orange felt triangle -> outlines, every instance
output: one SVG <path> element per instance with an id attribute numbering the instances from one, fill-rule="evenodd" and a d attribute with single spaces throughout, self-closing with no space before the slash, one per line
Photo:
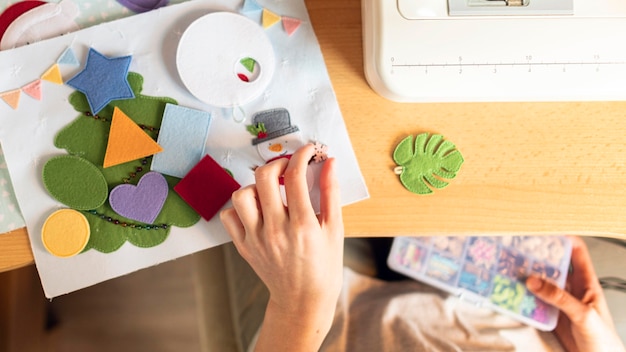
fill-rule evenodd
<path id="1" fill-rule="evenodd" d="M 5 101 L 8 105 L 12 107 L 14 110 L 18 108 L 21 92 L 20 88 L 15 90 L 9 91 L 1 93 L 0 94 L 0 98 Z"/>
<path id="2" fill-rule="evenodd" d="M 266 9 L 263 9 L 262 16 L 262 27 L 266 29 L 272 26 L 281 20 L 280 16 Z"/>
<path id="3" fill-rule="evenodd" d="M 63 81 L 59 67 L 57 64 L 55 64 L 49 68 L 41 77 L 41 79 L 54 83 L 59 84 L 63 84 Z"/>
<path id="4" fill-rule="evenodd" d="M 301 23 L 301 20 L 294 18 L 282 16 L 282 21 L 283 27 L 289 36 L 290 36 L 297 30 Z"/>
<path id="5" fill-rule="evenodd" d="M 105 155 L 103 166 L 105 168 L 135 160 L 161 152 L 163 149 L 132 120 L 122 111 L 115 106 L 109 134 L 107 149 Z"/>
<path id="6" fill-rule="evenodd" d="M 38 79 L 22 87 L 22 91 L 33 98 L 37 100 L 42 100 L 41 85 L 41 81 L 42 80 Z"/>

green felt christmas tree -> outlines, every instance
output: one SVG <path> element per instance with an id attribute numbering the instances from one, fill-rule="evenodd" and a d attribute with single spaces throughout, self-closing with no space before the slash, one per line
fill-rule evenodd
<path id="1" fill-rule="evenodd" d="M 166 103 L 176 104 L 175 100 L 165 97 L 154 97 L 141 95 L 143 80 L 141 75 L 131 72 L 128 76 L 128 81 L 135 95 L 133 99 L 113 101 L 96 115 L 91 114 L 89 105 L 85 95 L 77 91 L 70 95 L 69 102 L 80 115 L 57 134 L 54 143 L 56 147 L 65 149 L 75 160 L 61 159 L 66 163 L 62 166 L 53 164 L 60 158 L 51 159 L 44 169 L 43 180 L 58 180 L 54 182 L 47 182 L 46 187 L 51 195 L 69 207 L 81 211 L 88 219 L 91 230 L 91 235 L 85 251 L 92 248 L 107 254 L 118 249 L 127 241 L 138 247 L 153 247 L 165 241 L 172 226 L 183 227 L 191 226 L 199 221 L 200 216 L 179 197 L 172 189 L 179 179 L 166 176 L 170 190 L 160 213 L 152 224 L 140 223 L 117 214 L 106 201 L 102 202 L 102 188 L 98 185 L 105 181 L 109 193 L 116 186 L 126 183 L 136 184 L 143 175 L 150 171 L 151 156 L 107 168 L 103 166 L 114 107 L 118 107 L 145 131 L 149 135 L 156 140 Z M 72 180 L 89 178 L 88 187 L 79 187 Z M 97 194 L 88 192 L 93 188 L 98 190 Z"/>

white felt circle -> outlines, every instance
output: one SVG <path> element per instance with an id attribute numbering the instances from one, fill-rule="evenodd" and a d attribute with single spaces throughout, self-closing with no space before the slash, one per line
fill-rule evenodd
<path id="1" fill-rule="evenodd" d="M 275 70 L 275 59 L 272 45 L 261 26 L 245 17 L 237 14 L 226 12 L 219 12 L 206 15 L 195 21 L 189 26 L 182 36 L 177 51 L 177 66 L 179 74 L 185 86 L 196 98 L 210 105 L 221 107 L 231 107 L 246 104 L 261 95 L 270 82 Z M 261 68 L 258 78 L 251 82 L 244 82 L 235 74 L 233 69 L 238 61 L 247 57 L 253 58 Z"/>

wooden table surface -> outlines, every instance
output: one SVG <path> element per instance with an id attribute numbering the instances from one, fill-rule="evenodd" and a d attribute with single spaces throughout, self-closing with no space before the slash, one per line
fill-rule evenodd
<path id="1" fill-rule="evenodd" d="M 363 71 L 360 0 L 307 0 L 307 5 L 356 154 L 372 198 L 344 208 L 346 236 L 450 235 L 545 234 L 572 234 L 626 238 L 626 102 L 552 103 L 474 103 L 404 104 L 391 102 L 379 96 L 368 87 Z M 424 132 L 438 133 L 455 143 L 466 159 L 458 176 L 445 188 L 427 196 L 418 196 L 404 189 L 394 172 L 393 149 L 404 137 Z M 26 265 L 33 262 L 25 229 L 0 236 L 0 271 Z"/>

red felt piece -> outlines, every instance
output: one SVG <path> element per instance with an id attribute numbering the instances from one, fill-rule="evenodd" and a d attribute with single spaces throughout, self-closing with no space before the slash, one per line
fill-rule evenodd
<path id="1" fill-rule="evenodd" d="M 23 14 L 39 6 L 46 4 L 46 1 L 23 1 L 14 4 L 6 8 L 5 11 L 0 14 L 0 41 L 10 24 Z"/>
<path id="2" fill-rule="evenodd" d="M 207 155 L 197 164 L 188 173 L 174 188 L 175 192 L 179 194 L 192 208 L 208 221 L 230 200 L 232 193 L 241 187 L 220 165 Z"/>
<path id="3" fill-rule="evenodd" d="M 237 75 L 241 81 L 248 82 L 249 82 L 249 81 L 248 77 L 243 74 L 240 73 L 238 74 Z"/>

